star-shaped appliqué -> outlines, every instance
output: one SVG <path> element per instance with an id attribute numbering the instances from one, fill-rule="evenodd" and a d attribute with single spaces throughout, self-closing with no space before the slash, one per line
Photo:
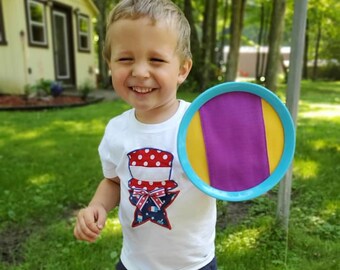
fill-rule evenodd
<path id="1" fill-rule="evenodd" d="M 130 201 L 136 208 L 134 214 L 134 219 L 132 223 L 132 227 L 136 227 L 141 225 L 149 221 L 158 225 L 166 228 L 171 229 L 171 225 L 168 219 L 166 210 L 172 203 L 178 195 L 179 191 L 167 191 L 162 194 L 155 197 L 150 193 L 144 194 L 139 194 L 142 192 L 138 191 L 138 196 L 135 189 L 130 189 Z"/>

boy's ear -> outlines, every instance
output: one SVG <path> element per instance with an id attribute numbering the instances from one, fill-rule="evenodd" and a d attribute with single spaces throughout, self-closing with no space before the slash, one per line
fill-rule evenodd
<path id="1" fill-rule="evenodd" d="M 106 60 L 105 61 L 109 69 L 111 68 L 110 65 L 110 61 Z"/>
<path id="2" fill-rule="evenodd" d="M 109 84 L 107 85 L 111 85 L 111 86 L 114 90 L 112 82 L 112 77 L 111 68 L 110 61 L 106 60 L 105 59 L 109 72 L 110 70 L 110 75 L 109 75 L 107 83 Z"/>
<path id="3" fill-rule="evenodd" d="M 178 85 L 182 84 L 185 80 L 189 74 L 192 67 L 192 61 L 191 59 L 187 59 L 185 60 L 184 60 L 180 68 L 178 76 Z"/>

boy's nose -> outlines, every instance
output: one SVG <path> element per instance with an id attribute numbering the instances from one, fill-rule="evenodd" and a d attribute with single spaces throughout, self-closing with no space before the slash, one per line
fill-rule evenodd
<path id="1" fill-rule="evenodd" d="M 135 77 L 145 78 L 149 77 L 150 74 L 149 73 L 148 65 L 145 63 L 135 63 L 133 66 L 132 72 L 132 76 Z"/>

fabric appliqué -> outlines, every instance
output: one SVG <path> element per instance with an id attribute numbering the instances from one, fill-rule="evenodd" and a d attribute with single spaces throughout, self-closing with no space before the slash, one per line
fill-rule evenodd
<path id="1" fill-rule="evenodd" d="M 130 196 L 129 199 L 132 205 L 136 206 L 132 227 L 137 227 L 149 221 L 166 228 L 171 229 L 171 225 L 168 218 L 166 210 L 172 203 L 180 192 L 173 190 L 179 186 L 174 180 L 170 180 L 173 161 L 173 155 L 169 152 L 151 148 L 143 148 L 128 153 L 129 163 L 129 169 L 132 177 L 128 183 Z"/>

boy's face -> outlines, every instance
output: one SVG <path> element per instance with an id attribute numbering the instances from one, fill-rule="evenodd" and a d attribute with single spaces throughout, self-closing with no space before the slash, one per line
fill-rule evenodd
<path id="1" fill-rule="evenodd" d="M 147 123 L 153 123 L 163 121 L 169 118 L 177 110 L 178 102 L 176 98 L 177 86 L 185 80 L 191 68 L 191 60 L 181 61 L 176 51 L 177 43 L 177 33 L 172 29 L 161 23 L 152 24 L 150 19 L 146 18 L 142 18 L 134 20 L 126 19 L 121 19 L 113 23 L 110 28 L 108 34 L 111 40 L 111 61 L 108 63 L 111 71 L 113 87 L 118 95 L 124 100 L 136 109 L 136 117 L 141 121 Z"/>

